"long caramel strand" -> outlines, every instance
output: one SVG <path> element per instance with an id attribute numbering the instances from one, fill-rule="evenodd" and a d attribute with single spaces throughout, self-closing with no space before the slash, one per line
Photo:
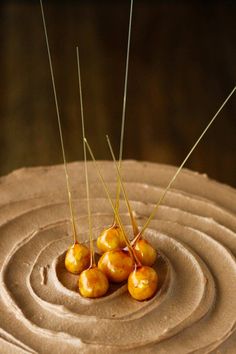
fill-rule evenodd
<path id="1" fill-rule="evenodd" d="M 88 219 L 89 229 L 90 250 L 90 267 L 94 267 L 96 265 L 95 260 L 93 241 L 92 224 L 91 211 L 90 200 L 89 183 L 88 174 L 87 161 L 87 157 L 85 141 L 85 126 L 84 121 L 83 100 L 82 91 L 81 76 L 80 67 L 79 50 L 78 46 L 76 47 L 77 63 L 78 76 L 79 88 L 80 103 L 81 113 L 82 130 L 83 142 L 84 163 L 85 173 L 86 186 L 87 202 Z"/>
<path id="2" fill-rule="evenodd" d="M 147 220 L 139 234 L 134 240 L 133 243 L 137 242 L 137 241 L 141 236 L 147 228 L 154 217 L 159 207 L 166 195 L 168 191 L 174 182 L 181 171 L 183 167 L 197 146 L 203 137 L 215 120 L 221 111 L 234 93 L 236 89 L 236 86 L 235 86 L 220 107 L 208 124 L 192 147 L 187 155 L 174 175 L 163 193 L 155 206 L 151 214 Z"/>
<path id="3" fill-rule="evenodd" d="M 139 230 L 135 219 L 133 215 L 133 212 L 131 208 L 127 194 L 123 181 L 122 177 L 120 173 L 119 167 L 116 161 L 113 149 L 108 135 L 106 135 L 107 142 L 109 147 L 112 158 L 116 168 L 120 186 L 121 186 L 122 192 L 124 196 L 126 204 L 130 217 L 132 225 L 133 231 L 134 236 L 137 236 L 139 232 Z"/>
<path id="4" fill-rule="evenodd" d="M 66 179 L 67 190 L 68 198 L 70 213 L 72 227 L 73 233 L 73 240 L 75 244 L 77 241 L 77 236 L 75 220 L 73 207 L 71 193 L 70 181 L 69 180 L 67 165 L 64 146 L 64 142 L 62 132 L 60 115 L 56 89 L 54 75 L 50 50 L 48 37 L 46 24 L 43 6 L 42 0 L 40 0 L 40 4 L 42 16 L 44 30 L 45 36 L 48 55 L 50 70 L 51 76 L 54 95 L 56 110 L 58 125 L 60 137 L 61 146 L 64 165 L 64 168 Z"/>
<path id="5" fill-rule="evenodd" d="M 134 260 L 136 265 L 139 266 L 141 265 L 140 262 L 137 257 L 134 250 L 133 249 L 130 242 L 125 233 L 125 231 L 122 222 L 118 213 L 112 201 L 109 190 L 100 170 L 100 168 L 95 158 L 91 148 L 86 138 L 84 140 L 91 156 L 98 174 L 102 183 L 104 189 L 110 204 L 115 215 L 117 221 L 120 228 L 127 247 L 131 256 Z"/>
<path id="6" fill-rule="evenodd" d="M 131 34 L 132 23 L 133 11 L 133 0 L 131 0 L 130 7 L 129 25 L 128 34 L 127 50 L 126 61 L 125 75 L 124 88 L 123 104 L 122 115 L 121 132 L 120 139 L 119 160 L 119 169 L 121 169 L 121 165 L 123 153 L 123 148 L 124 132 L 125 122 L 126 110 L 127 90 L 128 77 L 129 63 L 130 50 Z M 120 183 L 118 178 L 117 181 L 117 186 L 116 205 L 116 209 L 119 213 L 119 209 L 120 189 Z"/>

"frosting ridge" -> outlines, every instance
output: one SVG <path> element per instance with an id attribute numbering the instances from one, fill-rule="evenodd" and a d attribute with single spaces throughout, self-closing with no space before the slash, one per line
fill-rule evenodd
<path id="1" fill-rule="evenodd" d="M 66 272 L 63 265 L 65 251 L 72 242 L 63 167 L 59 166 L 23 169 L 1 178 L 0 225 L 0 279 L 1 323 L 0 340 L 10 352 L 13 345 L 19 351 L 57 353 L 58 349 L 75 353 L 114 353 L 123 350 L 138 353 L 208 353 L 226 348 L 232 354 L 236 343 L 236 297 L 236 215 L 236 191 L 232 188 L 210 180 L 205 176 L 184 169 L 167 195 L 146 232 L 145 236 L 159 252 L 155 267 L 160 277 L 160 283 L 157 294 L 149 301 L 137 302 L 129 296 L 126 284 L 112 285 L 107 296 L 94 300 L 82 298 L 76 290 L 77 277 Z M 175 167 L 142 162 L 124 161 L 122 171 L 130 200 L 140 226 L 144 223 L 152 208 L 175 171 Z M 88 243 L 88 235 L 86 197 L 83 162 L 67 164 L 72 183 L 72 191 L 79 230 L 80 241 Z M 101 230 L 112 222 L 112 211 L 91 163 L 88 164 L 91 187 L 91 203 L 93 219 L 93 235 L 95 240 Z M 100 165 L 113 197 L 116 191 L 116 172 L 112 162 L 102 161 Z M 120 212 L 127 231 L 131 237 L 130 224 L 124 201 L 121 199 Z"/>

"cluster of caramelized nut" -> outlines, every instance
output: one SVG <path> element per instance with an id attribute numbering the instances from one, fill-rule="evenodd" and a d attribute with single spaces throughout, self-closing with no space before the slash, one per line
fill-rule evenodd
<path id="1" fill-rule="evenodd" d="M 148 241 L 140 237 L 135 237 L 134 242 L 127 245 L 127 239 L 125 239 L 121 229 L 116 223 L 114 225 L 104 230 L 97 239 L 97 247 L 102 253 L 97 266 L 93 261 L 91 264 L 91 254 L 88 248 L 82 244 L 76 243 L 69 248 L 66 254 L 65 261 L 65 266 L 68 271 L 74 274 L 79 274 L 78 284 L 78 288 L 82 296 L 90 298 L 97 298 L 105 295 L 109 287 L 109 281 L 113 283 L 120 283 L 128 280 L 128 291 L 133 298 L 140 301 L 149 299 L 154 295 L 157 289 L 158 281 L 158 277 L 156 271 L 151 267 L 156 260 L 157 256 L 156 251 Z"/>
<path id="2" fill-rule="evenodd" d="M 156 251 L 148 241 L 140 237 L 135 238 L 132 247 L 132 252 L 123 248 L 125 241 L 121 229 L 116 224 L 109 229 L 105 229 L 97 239 L 97 245 L 100 250 L 104 252 L 98 262 L 98 266 L 104 273 L 111 282 L 119 283 L 128 280 L 128 291 L 133 298 L 137 300 L 146 300 L 152 297 L 157 290 L 158 278 L 156 271 L 151 266 L 156 262 L 157 255 Z M 116 232 L 116 246 L 112 248 L 112 243 L 109 242 L 112 233 Z"/>

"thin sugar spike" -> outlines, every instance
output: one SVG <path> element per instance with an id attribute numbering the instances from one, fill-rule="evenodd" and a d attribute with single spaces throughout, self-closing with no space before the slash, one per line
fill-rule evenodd
<path id="1" fill-rule="evenodd" d="M 133 14 L 133 0 L 131 0 L 130 7 L 129 25 L 128 34 L 127 50 L 126 61 L 125 75 L 124 88 L 123 105 L 122 114 L 121 133 L 120 138 L 119 159 L 119 170 L 121 167 L 121 165 L 123 153 L 123 145 L 124 135 L 125 119 L 126 109 L 127 89 L 128 78 L 129 62 L 130 47 L 131 37 L 132 20 Z M 117 182 L 117 186 L 116 205 L 116 210 L 119 211 L 119 207 L 120 189 L 120 183 L 118 178 Z"/>
<path id="2" fill-rule="evenodd" d="M 122 222 L 113 202 L 109 191 L 106 183 L 104 179 L 100 170 L 100 168 L 95 158 L 91 148 L 86 138 L 84 140 L 94 163 L 96 169 L 101 181 L 106 194 L 113 211 L 115 215 L 117 221 L 122 233 L 122 235 L 124 239 L 129 252 L 132 258 L 133 258 L 136 265 L 139 266 L 141 265 L 140 262 L 137 257 L 134 250 L 133 249 L 130 242 L 125 233 L 125 231 Z"/>
<path id="3" fill-rule="evenodd" d="M 125 187 L 123 181 L 122 176 L 121 176 L 119 167 L 115 158 L 114 152 L 108 135 L 106 135 L 107 142 L 110 150 L 111 155 L 115 165 L 117 171 L 117 175 L 119 180 L 119 183 L 121 187 L 125 200 L 130 217 L 132 225 L 133 231 L 134 236 L 137 236 L 139 234 L 139 230 L 135 219 L 133 215 L 133 212 L 131 208 Z"/>
<path id="4" fill-rule="evenodd" d="M 131 0 L 130 7 L 129 27 L 128 34 L 127 52 L 126 61 L 125 77 L 124 88 L 123 106 L 122 115 L 122 119 L 121 132 L 120 141 L 119 160 L 119 165 L 121 164 L 123 153 L 123 147 L 124 133 L 125 119 L 126 109 L 127 89 L 128 78 L 129 60 L 130 47 L 131 37 L 132 20 L 133 12 L 133 0 Z"/>
<path id="5" fill-rule="evenodd" d="M 63 158 L 64 168 L 66 179 L 67 190 L 68 198 L 70 213 L 72 227 L 74 244 L 75 243 L 77 242 L 77 237 L 76 226 L 73 207 L 71 194 L 71 190 L 68 172 L 66 159 L 64 146 L 64 142 L 62 132 L 60 115 L 57 96 L 56 88 L 55 84 L 54 73 L 53 69 L 51 56 L 49 43 L 46 24 L 43 6 L 42 0 L 40 0 L 40 4 L 42 17 L 43 24 L 45 36 L 48 55 L 50 70 L 51 76 L 54 95 L 58 124 L 62 153 Z"/>
<path id="6" fill-rule="evenodd" d="M 221 111 L 229 100 L 236 90 L 236 86 L 235 86 L 220 107 L 208 124 L 192 147 L 189 152 L 172 178 L 154 208 L 151 214 L 147 220 L 139 234 L 134 240 L 133 243 L 135 243 L 141 236 L 147 228 L 154 217 L 160 204 L 161 204 L 167 193 L 170 188 L 176 179 L 178 175 L 181 171 L 186 162 L 189 158 L 203 137 L 215 120 Z"/>
<path id="7" fill-rule="evenodd" d="M 86 186 L 87 202 L 88 218 L 89 230 L 90 250 L 90 267 L 92 267 L 96 266 L 94 251 L 93 240 L 92 225 L 91 210 L 90 201 L 89 182 L 88 177 L 87 158 L 86 147 L 84 139 L 85 137 L 85 127 L 84 120 L 83 103 L 82 88 L 81 79 L 80 64 L 79 53 L 79 49 L 77 45 L 76 50 L 77 62 L 78 76 L 79 88 L 80 102 L 81 114 L 82 130 L 83 144 L 84 162 L 85 174 Z"/>

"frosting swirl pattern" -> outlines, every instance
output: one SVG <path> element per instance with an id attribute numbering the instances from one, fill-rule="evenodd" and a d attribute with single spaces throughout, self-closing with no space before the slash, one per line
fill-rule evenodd
<path id="1" fill-rule="evenodd" d="M 69 215 L 63 166 L 52 166 L 17 170 L 0 180 L 1 201 L 0 228 L 0 263 L 1 267 L 0 288 L 1 314 L 0 345 L 5 353 L 56 353 L 61 352 L 82 353 L 112 353 L 126 351 L 137 353 L 201 353 L 222 352 L 233 353 L 236 346 L 236 259 L 236 191 L 230 187 L 210 180 L 206 177 L 185 169 L 177 179 L 174 186 L 167 194 L 145 236 L 158 251 L 159 255 L 155 266 L 160 278 L 158 292 L 151 300 L 144 302 L 134 301 L 128 293 L 126 284 L 111 286 L 108 295 L 99 299 L 84 299 L 76 290 L 77 276 L 67 273 L 64 267 L 64 254 L 71 242 Z M 140 227 L 145 221 L 176 169 L 170 166 L 130 161 L 124 161 L 122 171 L 128 194 Z M 79 228 L 79 242 L 88 242 L 87 211 L 83 163 L 73 163 L 68 165 L 72 186 L 72 191 Z M 113 214 L 91 163 L 88 163 L 89 172 L 94 240 L 104 227 L 111 224 Z M 100 165 L 113 197 L 116 191 L 116 173 L 112 163 L 103 161 Z M 120 213 L 127 230 L 131 234 L 125 203 L 121 200 Z"/>

